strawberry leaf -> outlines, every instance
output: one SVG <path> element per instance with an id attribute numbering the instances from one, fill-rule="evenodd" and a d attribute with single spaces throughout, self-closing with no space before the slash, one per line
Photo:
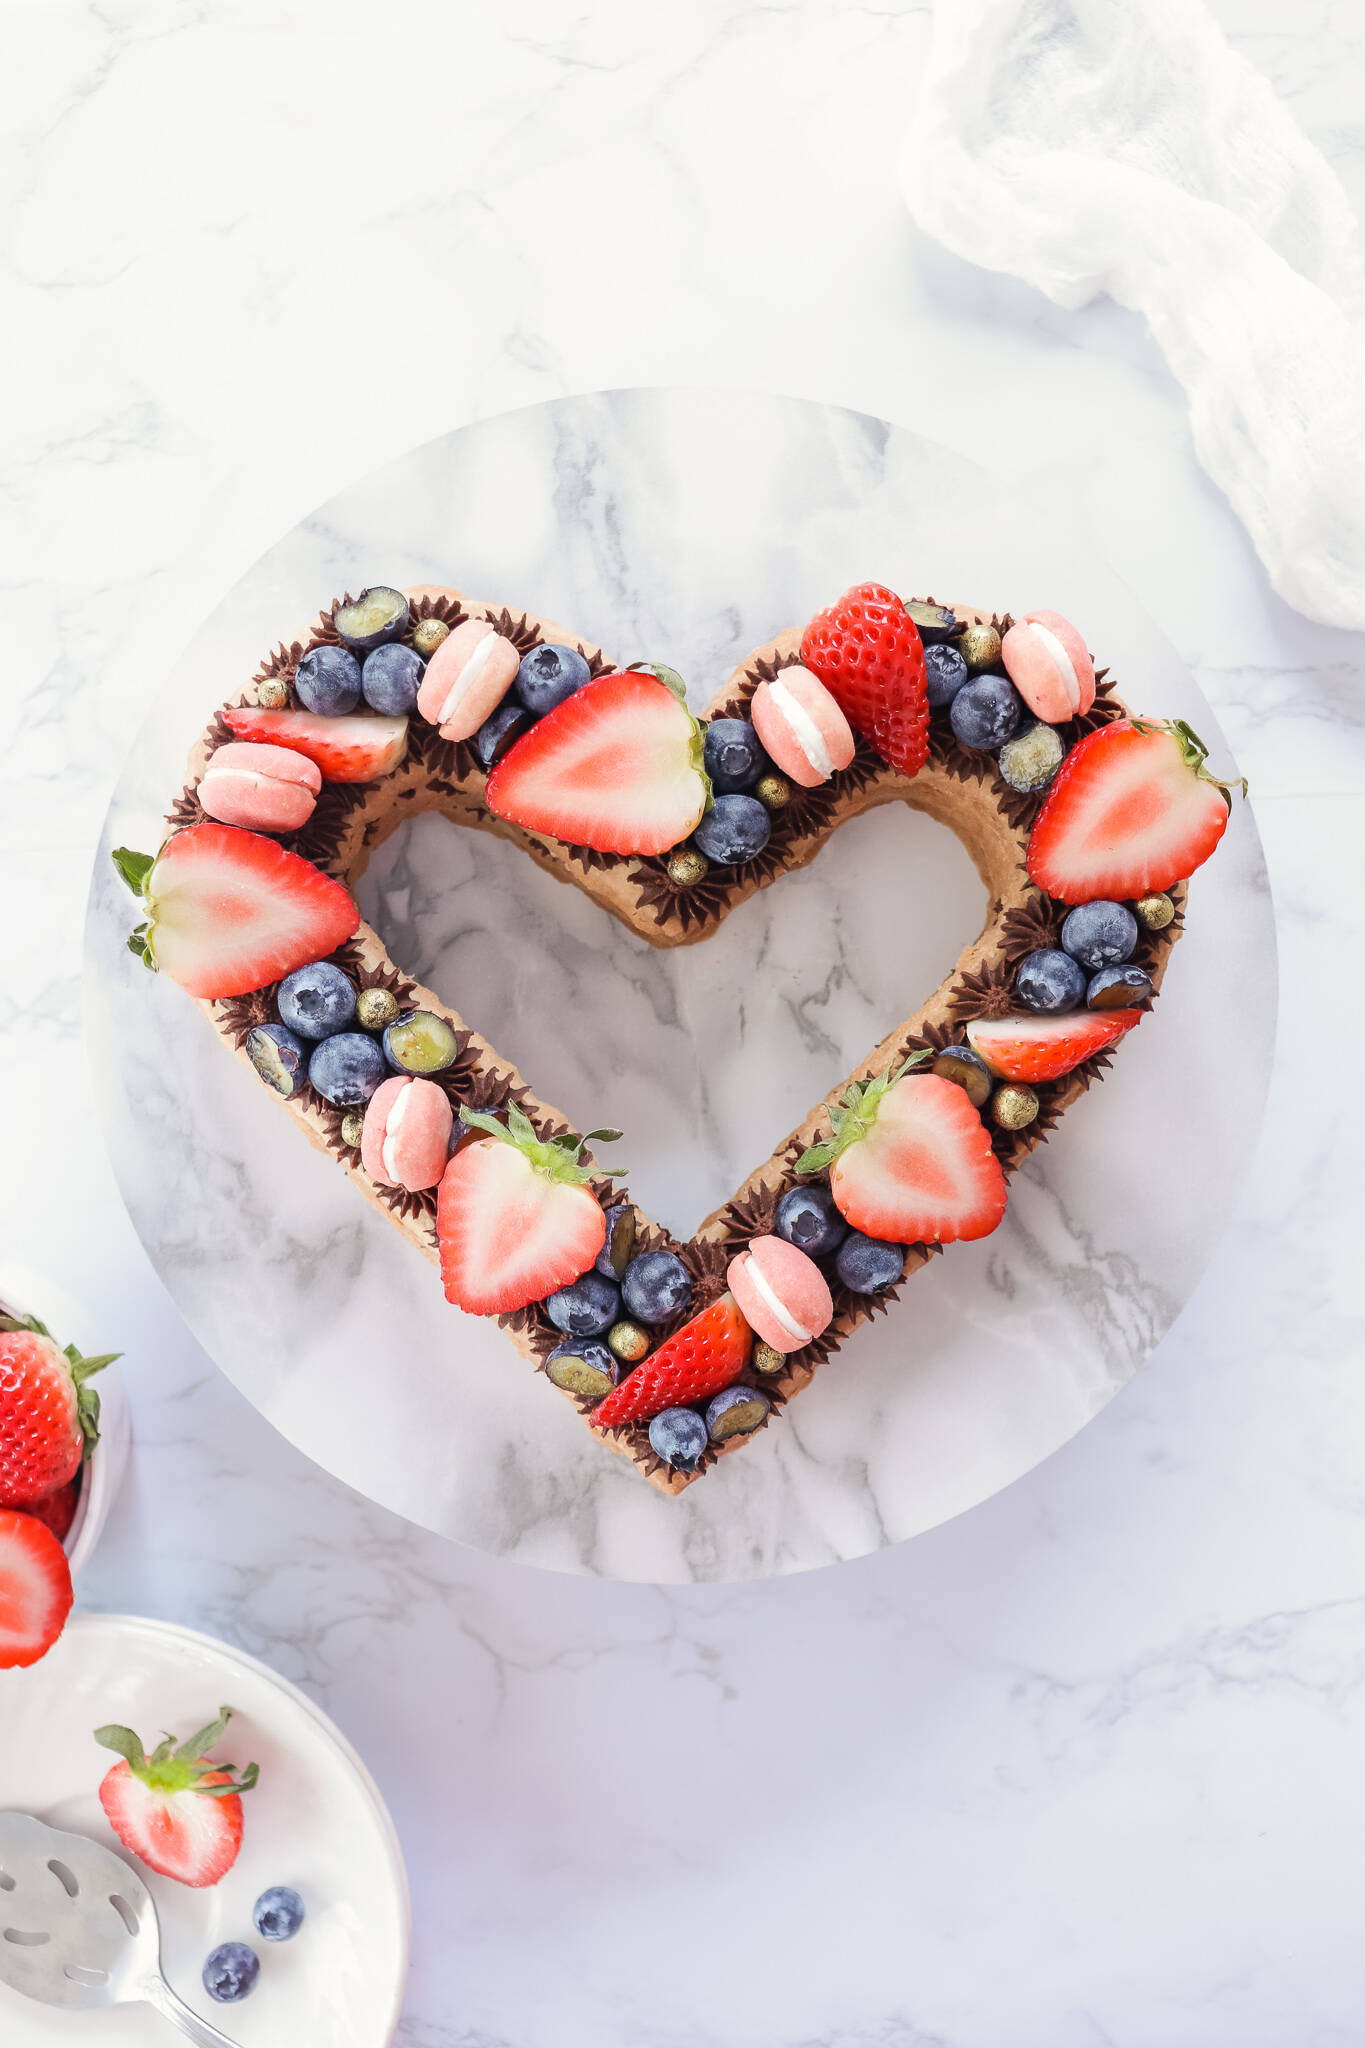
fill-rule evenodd
<path id="1" fill-rule="evenodd" d="M 110 1724 L 94 1730 L 94 1738 L 98 1744 L 113 1751 L 123 1758 L 137 1774 L 147 1769 L 147 1760 L 141 1740 L 131 1729 L 115 1724 Z"/>
<path id="2" fill-rule="evenodd" d="M 155 865 L 156 858 L 123 847 L 113 850 L 111 857 L 116 869 L 131 891 L 138 896 L 145 896 L 145 885 L 147 877 Z"/>
<path id="3" fill-rule="evenodd" d="M 180 1745 L 175 1753 L 183 1760 L 196 1761 L 202 1758 L 224 1734 L 232 1716 L 232 1709 L 223 1706 L 216 1720 L 200 1730 L 186 1742 Z"/>

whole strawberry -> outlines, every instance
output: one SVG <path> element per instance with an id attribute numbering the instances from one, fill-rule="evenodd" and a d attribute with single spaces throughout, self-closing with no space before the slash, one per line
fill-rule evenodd
<path id="1" fill-rule="evenodd" d="M 60 1350 L 45 1326 L 35 1318 L 0 1317 L 0 1507 L 22 1507 L 68 1484 L 98 1438 L 99 1398 L 89 1380 L 120 1354 L 84 1359 L 73 1345 Z"/>
<path id="2" fill-rule="evenodd" d="M 816 615 L 803 631 L 801 661 L 825 683 L 854 729 L 862 734 L 884 761 L 908 777 L 917 774 L 927 758 L 929 712 L 924 651 L 919 632 L 899 596 L 885 586 L 867 582 L 849 589 L 834 605 Z"/>
<path id="3" fill-rule="evenodd" d="M 206 1753 L 223 1737 L 233 1712 L 225 1706 L 217 1719 L 177 1748 L 174 1738 L 167 1735 L 149 1757 L 135 1732 L 113 1724 L 95 1730 L 95 1740 L 124 1759 L 105 1775 L 98 1793 L 108 1821 L 124 1846 L 156 1872 L 196 1889 L 215 1886 L 235 1863 L 242 1839 L 243 1817 L 240 1795 L 254 1788 L 260 1772 L 254 1762 L 237 1774 L 234 1767 L 209 1760 Z"/>

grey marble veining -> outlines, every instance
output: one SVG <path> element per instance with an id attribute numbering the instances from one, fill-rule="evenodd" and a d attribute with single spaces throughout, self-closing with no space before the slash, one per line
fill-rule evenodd
<path id="1" fill-rule="evenodd" d="M 1195 883 L 1190 924 L 1156 1013 L 1015 1183 L 1005 1224 L 989 1241 L 955 1248 L 914 1280 L 892 1314 L 860 1333 L 778 1423 L 676 1502 L 659 1497 L 601 1448 L 490 1326 L 448 1309 L 434 1273 L 297 1135 L 249 1073 L 229 1062 L 194 1010 L 121 950 L 126 915 L 112 871 L 98 868 L 89 929 L 91 1029 L 115 1166 L 142 1240 L 193 1328 L 249 1397 L 320 1464 L 412 1519 L 505 1557 L 613 1577 L 709 1580 L 787 1572 L 862 1554 L 948 1519 L 1027 1471 L 1099 1410 L 1159 1340 L 1199 1277 L 1233 1200 L 1257 1126 L 1274 1026 L 1268 978 L 1250 1002 L 1226 1002 L 1238 958 L 1273 959 L 1272 918 L 1251 811 L 1240 805 L 1219 856 Z M 512 414 L 433 443 L 341 494 L 270 551 L 199 633 L 155 707 L 113 801 L 103 845 L 148 843 L 199 724 L 271 642 L 294 633 L 340 587 L 428 578 L 558 618 L 625 658 L 669 659 L 704 702 L 743 653 L 862 575 L 1015 610 L 1047 602 L 1075 617 L 1139 709 L 1187 716 L 1217 745 L 1212 713 L 1172 652 L 1113 578 L 986 475 L 923 437 L 834 409 L 752 394 L 679 390 L 584 397 Z M 618 1124 L 636 1198 L 683 1233 L 726 1196 L 818 1097 L 937 983 L 984 919 L 983 889 L 960 845 L 921 815 L 884 811 L 853 822 L 812 867 L 752 899 L 704 947 L 657 951 L 499 843 L 428 816 L 402 829 L 364 876 L 359 897 L 398 959 L 438 987 L 580 1125 Z M 1223 1020 L 1215 1041 L 1199 1023 L 1215 1007 Z"/>

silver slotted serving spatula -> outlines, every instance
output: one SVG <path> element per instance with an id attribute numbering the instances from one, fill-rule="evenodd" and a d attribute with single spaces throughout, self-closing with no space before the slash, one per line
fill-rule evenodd
<path id="1" fill-rule="evenodd" d="M 60 1831 L 23 1812 L 0 1812 L 0 1981 L 35 2000 L 52 2006 L 86 2010 L 141 2001 L 154 2008 L 202 2048 L 239 2048 L 231 2039 L 191 2010 L 168 1985 L 161 1970 L 159 1925 L 154 1900 L 137 1874 L 111 1850 L 83 1836 Z"/>

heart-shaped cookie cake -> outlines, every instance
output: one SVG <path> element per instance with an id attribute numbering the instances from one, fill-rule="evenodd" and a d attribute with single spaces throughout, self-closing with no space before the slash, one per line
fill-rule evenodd
<path id="1" fill-rule="evenodd" d="M 1222 838 L 1232 801 L 1188 726 L 1131 717 L 1073 625 L 1053 611 L 989 617 L 865 584 L 745 659 L 698 721 L 673 670 L 642 661 L 623 668 L 555 622 L 476 601 L 451 588 L 377 586 L 335 602 L 301 638 L 280 645 L 198 741 L 158 855 L 114 855 L 145 913 L 129 947 L 180 983 L 306 1134 L 440 1271 L 448 1299 L 465 1312 L 495 1316 L 519 1350 L 660 1490 L 676 1493 L 776 1416 L 829 1356 L 945 1244 L 985 1236 L 1002 1220 L 1010 1174 L 1096 1079 L 1150 1006 L 1183 923 L 1187 879 Z M 476 1029 L 394 963 L 349 893 L 377 844 L 423 809 L 505 836 L 657 946 L 703 941 L 737 903 L 813 858 L 844 820 L 893 800 L 924 810 L 958 834 L 987 884 L 990 913 L 945 983 L 865 1057 L 684 1244 L 648 1221 L 596 1156 L 619 1132 L 575 1133 Z"/>

